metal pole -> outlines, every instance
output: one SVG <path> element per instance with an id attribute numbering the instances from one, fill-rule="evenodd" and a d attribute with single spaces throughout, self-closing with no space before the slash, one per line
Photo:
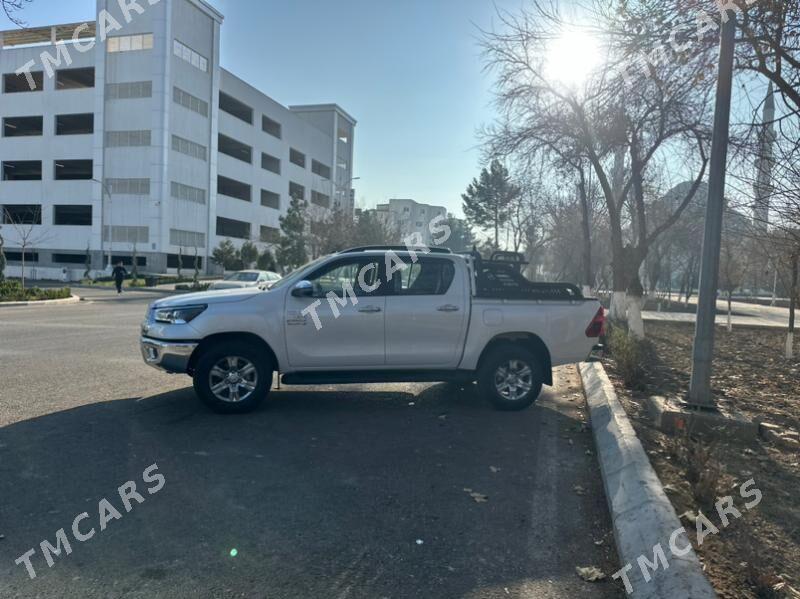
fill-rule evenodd
<path id="1" fill-rule="evenodd" d="M 104 238 L 105 234 L 105 216 L 106 212 L 105 207 L 105 197 L 108 196 L 109 211 L 108 218 L 108 229 L 109 237 L 107 257 L 107 269 L 111 270 L 113 248 L 112 248 L 113 240 L 111 222 L 111 207 L 112 203 L 111 194 L 106 182 L 96 179 L 92 179 L 92 181 L 101 184 L 101 254 L 105 254 L 105 242 Z"/>
<path id="2" fill-rule="evenodd" d="M 698 407 L 715 409 L 715 405 L 710 391 L 714 341 L 721 241 L 731 104 L 736 24 L 735 14 L 728 12 L 726 22 L 722 25 L 717 90 L 709 176 L 709 185 L 698 299 L 698 304 L 693 352 L 693 363 L 688 402 Z"/>

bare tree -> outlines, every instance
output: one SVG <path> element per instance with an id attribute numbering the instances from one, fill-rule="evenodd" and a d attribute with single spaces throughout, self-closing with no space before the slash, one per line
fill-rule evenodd
<path id="1" fill-rule="evenodd" d="M 23 10 L 26 6 L 32 2 L 32 0 L 0 0 L 0 6 L 9 21 L 20 27 L 24 27 L 27 24 L 16 15 Z"/>
<path id="2" fill-rule="evenodd" d="M 485 138 L 492 154 L 499 156 L 546 154 L 581 158 L 587 162 L 596 177 L 603 196 L 610 229 L 614 299 L 612 313 L 624 313 L 625 293 L 634 295 L 633 314 L 640 312 L 641 287 L 638 271 L 653 243 L 676 222 L 695 196 L 706 171 L 709 136 L 709 85 L 702 81 L 708 64 L 690 63 L 653 66 L 632 85 L 613 69 L 596 74 L 578 91 L 564 88 L 547 72 L 548 44 L 570 25 L 558 12 L 557 3 L 547 6 L 538 0 L 534 0 L 533 7 L 515 15 L 500 12 L 501 31 L 483 32 L 483 47 L 488 69 L 497 75 L 496 105 L 501 116 L 498 123 L 485 132 Z M 650 225 L 647 207 L 658 194 L 648 194 L 648 175 L 655 164 L 676 163 L 672 179 L 692 180 L 692 184 L 664 222 Z M 591 4 L 601 16 L 604 12 L 603 2 L 592 0 Z M 609 65 L 624 58 L 610 54 Z"/>
<path id="3" fill-rule="evenodd" d="M 26 276 L 25 272 L 27 255 L 29 251 L 51 238 L 50 233 L 41 227 L 41 208 L 37 206 L 32 206 L 25 210 L 10 210 L 8 206 L 4 206 L 2 222 L 10 227 L 10 233 L 9 240 L 21 249 L 21 285 L 24 293 Z"/>

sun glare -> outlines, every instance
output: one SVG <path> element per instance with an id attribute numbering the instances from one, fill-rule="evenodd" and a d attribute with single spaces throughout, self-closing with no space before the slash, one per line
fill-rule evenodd
<path id="1" fill-rule="evenodd" d="M 546 69 L 546 74 L 551 81 L 557 81 L 571 88 L 581 87 L 600 62 L 600 49 L 595 38 L 588 31 L 575 29 L 566 31 L 560 36 L 552 41 L 548 50 Z"/>

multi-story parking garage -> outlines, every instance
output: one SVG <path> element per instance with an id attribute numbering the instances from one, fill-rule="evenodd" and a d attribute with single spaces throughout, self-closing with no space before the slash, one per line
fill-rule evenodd
<path id="1" fill-rule="evenodd" d="M 285 107 L 219 66 L 221 14 L 202 0 L 127 1 L 97 0 L 97 22 L 0 32 L 1 110 L 3 132 L 0 139 L 2 228 L 10 275 L 20 267 L 23 251 L 34 276 L 49 278 L 66 268 L 74 278 L 82 274 L 88 250 L 93 270 L 102 270 L 110 260 L 131 264 L 135 254 L 141 271 L 160 272 L 176 269 L 181 255 L 187 268 L 193 265 L 196 249 L 205 270 L 211 267 L 208 257 L 222 239 L 273 244 L 279 236 L 279 217 L 286 212 L 292 196 L 302 197 L 314 219 L 335 208 L 353 212 L 351 187 L 355 120 L 335 104 Z"/>

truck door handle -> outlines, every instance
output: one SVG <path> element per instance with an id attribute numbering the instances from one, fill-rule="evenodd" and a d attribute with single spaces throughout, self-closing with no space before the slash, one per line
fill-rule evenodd
<path id="1" fill-rule="evenodd" d="M 382 308 L 375 306 L 368 306 L 360 309 L 359 310 L 360 313 L 378 313 L 382 312 Z"/>
<path id="2" fill-rule="evenodd" d="M 436 309 L 441 312 L 456 312 L 460 310 L 460 307 L 455 305 L 449 304 L 441 306 Z"/>

